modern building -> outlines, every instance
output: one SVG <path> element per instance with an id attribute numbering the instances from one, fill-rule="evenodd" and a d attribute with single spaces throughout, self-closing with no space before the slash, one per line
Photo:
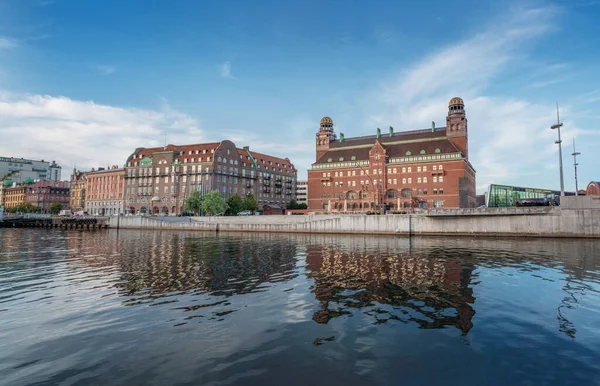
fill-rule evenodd
<path id="1" fill-rule="evenodd" d="M 243 197 L 253 193 L 260 209 L 267 204 L 278 205 L 284 208 L 295 196 L 296 188 L 297 170 L 288 158 L 280 158 L 251 151 L 249 147 L 239 148 L 231 141 L 225 140 L 220 142 L 188 145 L 169 145 L 156 148 L 137 148 L 126 161 L 125 188 L 125 200 L 128 213 L 147 213 L 167 215 L 176 215 L 182 212 L 185 200 L 193 190 L 198 190 L 203 195 L 212 190 L 218 190 L 226 199 L 235 193 Z"/>
<path id="2" fill-rule="evenodd" d="M 124 193 L 125 187 L 125 169 L 115 165 L 107 169 L 102 168 L 94 169 L 86 174 L 85 203 L 85 210 L 91 215 L 102 215 L 100 216 L 123 214 L 125 209 Z"/>
<path id="3" fill-rule="evenodd" d="M 475 178 L 476 173 L 469 161 L 467 120 L 463 100 L 459 98 L 451 98 L 445 127 L 435 127 L 433 121 L 431 129 L 408 131 L 395 133 L 391 126 L 388 134 L 382 134 L 378 128 L 376 135 L 347 138 L 340 132 L 339 139 L 334 130 L 333 120 L 327 116 L 323 118 L 316 136 L 316 161 L 308 172 L 308 204 L 310 211 L 327 211 L 346 212 L 366 211 L 384 208 L 394 210 L 417 207 L 426 208 L 468 208 L 476 206 Z"/>
<path id="4" fill-rule="evenodd" d="M 299 180 L 297 181 L 296 190 L 296 200 L 298 204 L 307 204 L 308 206 L 308 180 Z"/>
<path id="5" fill-rule="evenodd" d="M 585 195 L 587 196 L 594 195 L 600 195 L 600 182 L 596 181 L 593 181 L 589 183 L 586 189 Z"/>
<path id="6" fill-rule="evenodd" d="M 521 199 L 544 198 L 551 200 L 559 200 L 561 193 L 560 191 L 545 189 L 531 188 L 492 184 L 488 188 L 486 196 L 486 207 L 511 207 L 516 206 L 516 202 Z M 565 196 L 574 196 L 575 192 L 565 192 Z"/>
<path id="7" fill-rule="evenodd" d="M 3 200 L 3 205 L 7 208 L 14 208 L 24 204 L 29 203 L 40 208 L 43 213 L 47 213 L 52 204 L 57 203 L 62 205 L 64 209 L 69 209 L 69 181 L 48 181 L 42 180 L 34 183 L 28 183 L 16 185 L 4 189 Z"/>
<path id="8" fill-rule="evenodd" d="M 85 209 L 85 202 L 87 183 L 87 176 L 85 172 L 75 170 L 74 168 L 71 175 L 70 184 L 70 207 L 73 212 L 81 211 Z"/>
<path id="9" fill-rule="evenodd" d="M 0 180 L 7 180 L 16 183 L 24 183 L 30 180 L 36 180 L 59 181 L 61 178 L 61 167 L 54 161 L 50 162 L 31 160 L 21 158 L 5 157 L 0 157 Z"/>

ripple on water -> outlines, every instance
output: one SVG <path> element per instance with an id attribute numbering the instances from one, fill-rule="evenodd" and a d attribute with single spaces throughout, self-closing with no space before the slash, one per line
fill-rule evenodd
<path id="1" fill-rule="evenodd" d="M 600 242 L 589 240 L 525 240 L 415 239 L 304 235 L 237 235 L 141 231 L 75 232 L 17 229 L 0 231 L 0 384 L 238 384 L 440 384 L 452 379 L 456 384 L 600 384 Z"/>

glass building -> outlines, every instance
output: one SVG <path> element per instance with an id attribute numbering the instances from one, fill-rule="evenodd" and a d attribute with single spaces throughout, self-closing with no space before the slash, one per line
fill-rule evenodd
<path id="1" fill-rule="evenodd" d="M 493 184 L 489 186 L 486 197 L 486 207 L 511 207 L 516 206 L 516 202 L 521 199 L 540 198 L 546 198 L 550 200 L 560 200 L 560 191 L 556 191 L 543 189 L 498 185 Z M 574 196 L 575 192 L 565 192 L 565 196 Z"/>

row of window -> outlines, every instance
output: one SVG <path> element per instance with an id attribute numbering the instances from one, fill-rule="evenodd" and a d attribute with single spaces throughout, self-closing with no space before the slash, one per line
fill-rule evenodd
<path id="1" fill-rule="evenodd" d="M 334 181 L 334 187 L 341 187 L 345 186 L 352 187 L 357 187 L 356 181 L 350 181 L 346 182 L 342 181 Z M 432 179 L 433 183 L 444 183 L 444 176 L 433 176 Z M 428 183 L 428 177 L 418 177 L 414 180 L 419 184 L 424 183 Z M 407 178 L 402 178 L 401 181 L 402 184 L 413 184 L 413 180 L 412 176 Z M 398 179 L 393 179 L 389 178 L 387 182 L 391 185 L 392 184 L 398 184 Z M 370 180 L 361 180 L 359 182 L 361 186 L 366 185 L 370 185 Z M 321 183 L 323 187 L 331 187 L 331 181 Z M 373 183 L 377 184 L 378 180 L 374 180 Z M 382 184 L 384 180 L 379 180 L 379 183 Z"/>
<path id="2" fill-rule="evenodd" d="M 388 168 L 388 173 L 397 173 L 400 169 L 402 173 L 412 173 L 412 167 L 404 167 L 400 168 Z M 428 167 L 426 166 L 416 166 L 416 172 L 428 172 Z M 432 165 L 432 171 L 443 171 L 443 165 Z M 372 175 L 379 175 L 383 174 L 381 169 L 372 169 Z M 356 170 L 351 171 L 347 171 L 346 174 L 347 177 L 356 176 Z M 344 171 L 334 172 L 334 177 L 344 177 Z M 360 176 L 369 175 L 369 170 L 364 170 L 360 169 Z M 322 175 L 324 177 L 331 177 L 331 172 L 323 172 Z"/>

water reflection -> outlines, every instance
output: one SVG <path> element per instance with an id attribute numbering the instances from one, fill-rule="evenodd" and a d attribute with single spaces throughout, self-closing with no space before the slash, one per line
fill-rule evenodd
<path id="1" fill-rule="evenodd" d="M 600 371 L 600 305 L 600 242 L 591 240 L 527 240 L 369 237 L 294 235 L 226 234 L 129 231 L 90 232 L 18 229 L 0 232 L 0 384 L 74 384 L 82 376 L 90 384 L 259 384 L 263 383 L 396 384 L 401 380 L 415 384 L 437 384 L 452 379 L 462 384 L 560 383 L 593 383 Z"/>

